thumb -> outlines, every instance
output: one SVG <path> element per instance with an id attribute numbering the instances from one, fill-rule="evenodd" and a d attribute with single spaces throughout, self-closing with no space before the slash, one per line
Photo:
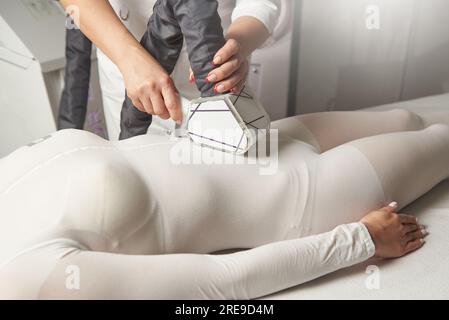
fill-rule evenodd
<path id="1" fill-rule="evenodd" d="M 383 208 L 384 211 L 391 213 L 395 212 L 398 208 L 398 203 L 396 202 L 391 202 L 389 205 Z"/>

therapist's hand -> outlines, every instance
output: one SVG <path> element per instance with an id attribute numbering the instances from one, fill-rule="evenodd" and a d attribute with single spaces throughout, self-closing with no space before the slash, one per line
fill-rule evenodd
<path id="1" fill-rule="evenodd" d="M 416 217 L 409 215 L 396 213 L 397 207 L 397 203 L 394 202 L 388 206 L 370 213 L 364 217 L 361 221 L 367 228 L 371 236 L 376 248 L 375 253 L 376 257 L 389 258 L 393 258 L 400 257 L 420 248 L 424 243 L 424 237 L 428 234 L 424 227 L 418 224 Z"/>
<path id="2" fill-rule="evenodd" d="M 136 50 L 131 53 L 124 63 L 120 64 L 120 69 L 123 74 L 128 97 L 130 98 L 136 108 L 143 112 L 158 116 L 163 119 L 171 118 L 178 123 L 182 122 L 182 114 L 179 95 L 172 80 L 160 64 L 149 54 L 140 50 Z"/>
<path id="3" fill-rule="evenodd" d="M 249 70 L 249 64 L 247 58 L 242 49 L 238 41 L 230 38 L 223 47 L 214 55 L 213 63 L 217 68 L 210 72 L 207 78 L 208 81 L 215 84 L 214 89 L 216 93 L 224 93 L 228 92 L 237 93 L 241 91 L 245 84 Z M 190 74 L 190 82 L 193 82 L 194 78 L 192 71 Z"/>

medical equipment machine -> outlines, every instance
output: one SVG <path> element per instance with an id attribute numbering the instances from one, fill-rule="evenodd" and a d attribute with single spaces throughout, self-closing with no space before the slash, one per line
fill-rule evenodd
<path id="1" fill-rule="evenodd" d="M 66 14 L 57 2 L 52 0 L 1 0 L 0 5 L 0 152 L 0 158 L 21 146 L 56 131 L 56 122 L 60 97 L 64 82 L 65 56 L 65 39 L 66 27 L 76 27 L 67 23 Z M 101 97 L 96 64 L 96 58 L 93 54 L 92 72 L 86 125 L 86 129 L 95 133 L 100 133 L 99 128 L 105 127 L 103 117 Z"/>

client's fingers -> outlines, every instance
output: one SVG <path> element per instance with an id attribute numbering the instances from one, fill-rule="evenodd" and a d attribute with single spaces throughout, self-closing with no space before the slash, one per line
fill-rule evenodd
<path id="1" fill-rule="evenodd" d="M 404 244 L 409 243 L 407 242 L 415 241 L 415 240 L 424 238 L 426 234 L 420 230 L 413 232 L 407 234 L 404 238 Z"/>
<path id="2" fill-rule="evenodd" d="M 424 239 L 416 239 L 416 240 L 409 242 L 405 245 L 405 249 L 404 247 L 405 253 L 403 254 L 406 254 L 416 250 L 422 247 L 425 242 Z"/>
<path id="3" fill-rule="evenodd" d="M 403 232 L 404 234 L 408 234 L 408 233 L 417 231 L 422 227 L 417 224 L 404 224 L 403 227 Z"/>
<path id="4" fill-rule="evenodd" d="M 404 214 L 399 214 L 399 218 L 401 223 L 406 224 L 415 224 L 419 221 L 418 220 L 415 216 Z"/>

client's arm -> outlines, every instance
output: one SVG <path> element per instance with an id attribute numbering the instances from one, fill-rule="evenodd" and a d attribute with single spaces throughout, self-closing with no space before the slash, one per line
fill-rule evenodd
<path id="1" fill-rule="evenodd" d="M 256 298 L 300 284 L 336 270 L 364 261 L 374 255 L 374 247 L 367 230 L 361 223 L 338 226 L 331 232 L 304 238 L 270 244 L 246 251 L 223 255 L 176 254 L 170 255 L 136 256 L 84 251 L 75 251 L 62 259 L 49 277 L 40 291 L 40 299 L 62 298 L 67 299 L 247 299 Z M 75 265 L 79 268 L 81 276 L 80 290 L 70 291 L 65 289 L 66 270 L 69 265 Z"/>
<path id="2" fill-rule="evenodd" d="M 422 235 L 417 234 L 418 227 L 413 217 L 404 215 L 395 215 L 393 207 L 388 207 L 367 215 L 362 223 L 355 223 L 338 226 L 333 231 L 303 238 L 269 244 L 255 249 L 224 255 L 179 254 L 150 256 L 135 256 L 93 252 L 76 250 L 62 258 L 40 291 L 40 298 L 125 299 L 243 299 L 256 298 L 306 282 L 326 274 L 361 262 L 371 257 L 376 253 L 385 256 L 399 256 L 416 249 L 422 245 Z M 80 268 L 81 280 L 80 290 L 70 291 L 65 288 L 66 270 L 69 265 L 75 265 Z M 402 243 L 405 236 L 404 225 L 415 232 L 408 233 L 407 242 Z M 373 230 L 375 247 L 365 223 Z M 381 230 L 373 226 L 382 226 Z"/>

